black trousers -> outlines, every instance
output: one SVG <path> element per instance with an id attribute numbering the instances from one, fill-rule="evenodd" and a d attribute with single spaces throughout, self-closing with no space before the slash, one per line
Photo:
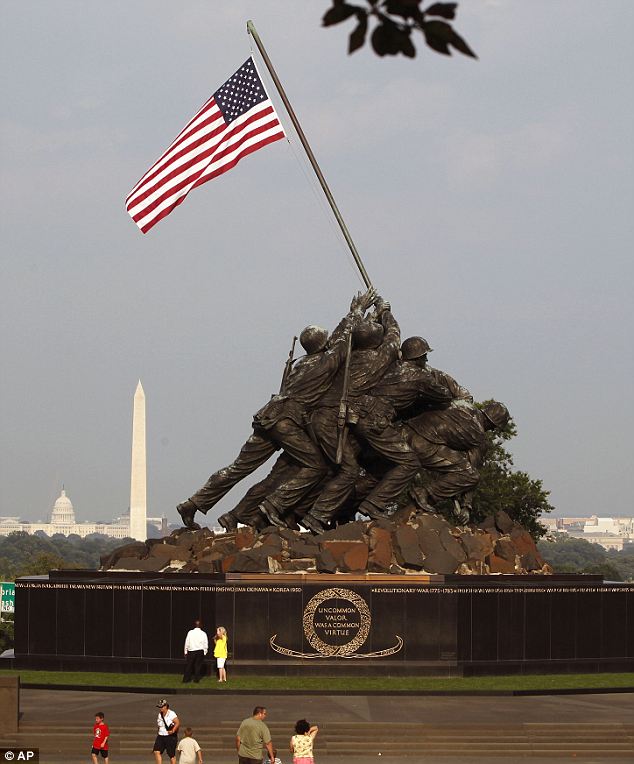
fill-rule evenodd
<path id="1" fill-rule="evenodd" d="M 203 677 L 205 672 L 204 667 L 204 650 L 200 649 L 201 650 L 188 651 L 185 657 L 186 659 L 183 680 L 185 682 L 189 682 L 192 678 L 197 682 Z"/>

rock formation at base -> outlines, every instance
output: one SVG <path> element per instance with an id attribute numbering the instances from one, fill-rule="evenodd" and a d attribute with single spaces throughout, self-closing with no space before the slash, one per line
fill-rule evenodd
<path id="1" fill-rule="evenodd" d="M 270 526 L 258 534 L 251 527 L 242 527 L 234 532 L 216 534 L 207 528 L 195 531 L 180 528 L 167 537 L 124 545 L 101 559 L 102 570 L 195 573 L 359 573 L 404 574 L 413 573 L 478 575 L 495 574 L 549 574 L 553 572 L 540 555 L 530 534 L 503 511 L 479 525 L 453 526 L 440 516 L 421 512 L 410 505 L 385 520 L 351 522 L 318 535 Z"/>

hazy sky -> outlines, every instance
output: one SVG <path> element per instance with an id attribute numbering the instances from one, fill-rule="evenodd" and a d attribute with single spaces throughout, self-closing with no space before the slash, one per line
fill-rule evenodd
<path id="1" fill-rule="evenodd" d="M 121 1 L 3 0 L 1 27 L 2 253 L 1 515 L 44 518 L 64 483 L 80 520 L 112 518 L 128 507 L 132 400 L 139 377 L 147 396 L 148 513 L 177 519 L 174 507 L 233 457 L 249 433 L 252 414 L 276 391 L 292 335 L 310 322 L 334 327 L 361 283 L 297 146 L 280 141 L 244 160 L 236 169 L 193 192 L 185 203 L 144 237 L 124 211 L 125 195 L 210 95 L 251 53 L 244 22 L 252 17 L 288 92 L 375 286 L 391 302 L 404 337 L 420 333 L 432 343 L 431 363 L 451 373 L 479 399 L 494 397 L 508 404 L 520 432 L 512 444 L 516 466 L 543 480 L 560 514 L 634 514 L 632 469 L 633 271 L 634 2 L 471 0 L 460 3 L 456 25 L 480 58 L 438 56 L 420 44 L 417 59 L 380 60 L 368 50 L 345 54 L 351 24 L 325 30 L 319 24 L 329 0 Z M 249 485 L 236 487 L 216 509 L 228 511 Z"/>

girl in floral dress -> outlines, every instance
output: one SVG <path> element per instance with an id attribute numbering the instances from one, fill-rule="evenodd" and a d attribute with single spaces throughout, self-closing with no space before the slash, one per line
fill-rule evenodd
<path id="1" fill-rule="evenodd" d="M 314 764 L 313 751 L 313 743 L 318 731 L 318 726 L 312 726 L 304 719 L 297 721 L 295 727 L 295 732 L 290 741 L 290 751 L 293 755 L 293 764 Z"/>

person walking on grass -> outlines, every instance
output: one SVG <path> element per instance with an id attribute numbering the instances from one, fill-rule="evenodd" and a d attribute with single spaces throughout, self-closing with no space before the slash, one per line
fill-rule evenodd
<path id="1" fill-rule="evenodd" d="M 108 752 L 109 726 L 104 722 L 105 717 L 104 713 L 100 711 L 95 714 L 95 722 L 93 728 L 93 741 L 91 755 L 93 764 L 97 764 L 99 755 L 103 758 L 105 764 L 109 764 Z"/>
<path id="2" fill-rule="evenodd" d="M 262 749 L 266 748 L 271 764 L 275 763 L 275 756 L 272 744 L 270 731 L 264 722 L 267 714 L 266 708 L 262 706 L 256 706 L 253 711 L 252 717 L 247 718 L 242 721 L 236 735 L 236 747 L 238 755 L 238 764 L 262 764 Z"/>
<path id="3" fill-rule="evenodd" d="M 226 670 L 225 666 L 228 655 L 227 644 L 227 632 L 225 627 L 220 626 L 216 628 L 216 633 L 214 636 L 214 657 L 216 658 L 218 673 L 218 682 L 226 682 L 227 680 Z"/>
<path id="4" fill-rule="evenodd" d="M 184 731 L 184 737 L 178 744 L 177 749 L 180 753 L 179 764 L 203 764 L 202 751 L 198 743 L 192 736 L 193 732 L 191 727 L 186 727 Z"/>
<path id="5" fill-rule="evenodd" d="M 176 764 L 176 756 L 177 736 L 180 722 L 175 712 L 171 710 L 166 699 L 160 699 L 156 706 L 159 710 L 157 721 L 158 728 L 157 735 L 153 748 L 156 764 L 161 764 L 162 758 L 162 753 L 166 751 L 170 759 L 170 764 Z"/>
<path id="6" fill-rule="evenodd" d="M 293 764 L 314 764 L 313 751 L 313 742 L 319 730 L 318 726 L 311 726 L 304 718 L 296 722 L 295 728 L 295 732 L 290 741 L 290 751 L 293 756 Z"/>

